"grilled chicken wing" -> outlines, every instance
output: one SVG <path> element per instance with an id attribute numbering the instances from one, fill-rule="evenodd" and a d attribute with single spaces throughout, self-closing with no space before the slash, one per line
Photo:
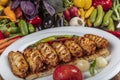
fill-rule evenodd
<path id="1" fill-rule="evenodd" d="M 81 57 L 82 55 L 82 49 L 75 41 L 71 40 L 67 40 L 67 42 L 66 40 L 64 44 L 66 45 L 66 46 L 70 51 L 72 55 L 73 56 L 77 57 Z"/>
<path id="2" fill-rule="evenodd" d="M 94 42 L 88 38 L 82 37 L 80 37 L 80 39 L 79 37 L 77 41 L 78 43 L 82 48 L 83 49 L 83 53 L 87 54 L 85 55 L 90 55 L 94 54 L 96 49 L 96 45 L 95 42 Z"/>
<path id="3" fill-rule="evenodd" d="M 88 38 L 95 42 L 97 46 L 97 48 L 104 48 L 108 47 L 108 41 L 104 38 L 96 35 L 90 34 L 87 34 L 83 35 L 87 38 Z"/>
<path id="4" fill-rule="evenodd" d="M 56 66 L 58 62 L 58 59 L 57 54 L 53 48 L 47 43 L 39 43 L 37 47 L 38 49 L 41 53 L 42 57 L 44 61 L 47 65 Z"/>
<path id="5" fill-rule="evenodd" d="M 39 50 L 32 48 L 29 47 L 24 50 L 24 55 L 26 59 L 29 64 L 31 72 L 33 73 L 37 73 L 41 71 L 45 68 L 42 62 L 41 56 Z"/>
<path id="6" fill-rule="evenodd" d="M 17 76 L 21 77 L 22 78 L 26 77 L 28 69 L 28 65 L 24 57 L 23 58 L 23 54 L 18 51 L 16 52 L 11 51 L 10 53 L 9 51 L 8 58 L 9 62 L 13 73 Z"/>
<path id="7" fill-rule="evenodd" d="M 56 51 L 60 61 L 67 62 L 71 61 L 71 55 L 67 47 L 65 47 L 65 45 L 61 42 L 53 42 L 52 47 L 53 45 L 53 47 Z"/>

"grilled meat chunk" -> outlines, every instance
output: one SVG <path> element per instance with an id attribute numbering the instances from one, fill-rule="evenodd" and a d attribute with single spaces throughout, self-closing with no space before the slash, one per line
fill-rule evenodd
<path id="1" fill-rule="evenodd" d="M 99 47 L 100 49 L 103 48 L 107 48 L 109 43 L 108 42 L 105 38 L 95 35 L 91 34 L 87 34 L 83 35 L 87 38 L 88 38 L 96 43 L 98 49 Z"/>
<path id="2" fill-rule="evenodd" d="M 81 57 L 82 55 L 82 49 L 75 41 L 71 40 L 66 40 L 64 44 L 66 45 L 66 46 L 70 51 L 72 55 L 73 56 L 77 57 Z"/>
<path id="3" fill-rule="evenodd" d="M 56 66 L 58 62 L 58 59 L 57 54 L 53 48 L 47 43 L 39 43 L 37 46 L 38 50 L 41 52 L 42 58 L 45 63 L 46 64 L 52 66 Z"/>
<path id="4" fill-rule="evenodd" d="M 26 62 L 25 58 L 24 58 L 22 53 L 18 51 L 16 52 L 11 51 L 10 53 L 9 51 L 8 58 L 10 65 L 11 68 L 13 73 L 17 76 L 23 78 L 25 78 L 27 76 L 28 66 L 27 62 Z"/>
<path id="5" fill-rule="evenodd" d="M 80 37 L 79 39 L 78 37 L 77 43 L 82 47 L 84 55 L 90 55 L 95 54 L 96 49 L 96 45 L 95 42 L 94 42 L 88 38 L 84 37 Z"/>
<path id="6" fill-rule="evenodd" d="M 53 47 L 56 51 L 60 61 L 66 62 L 70 62 L 71 60 L 71 56 L 70 52 L 66 46 L 65 48 L 65 45 L 61 42 L 53 42 L 52 47 L 53 45 Z"/>
<path id="7" fill-rule="evenodd" d="M 26 59 L 29 64 L 30 68 L 30 71 L 33 73 L 37 73 L 41 71 L 45 68 L 42 62 L 41 55 L 39 51 L 40 50 L 36 50 L 38 49 L 28 47 L 28 49 L 27 47 L 24 51 L 24 55 Z"/>

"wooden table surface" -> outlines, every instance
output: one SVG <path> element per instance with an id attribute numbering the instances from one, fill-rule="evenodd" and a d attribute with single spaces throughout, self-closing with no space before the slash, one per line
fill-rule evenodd
<path id="1" fill-rule="evenodd" d="M 120 74 L 119 72 L 116 76 L 111 79 L 112 80 L 120 80 Z M 0 80 L 5 80 L 1 77 L 0 75 Z"/>
<path id="2" fill-rule="evenodd" d="M 114 77 L 113 78 L 112 80 L 120 80 L 120 73 L 119 73 Z"/>

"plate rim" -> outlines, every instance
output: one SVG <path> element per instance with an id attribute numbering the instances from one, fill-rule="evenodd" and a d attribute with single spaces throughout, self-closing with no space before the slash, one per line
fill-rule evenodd
<path id="1" fill-rule="evenodd" d="M 39 33 L 42 33 L 43 34 L 47 32 L 51 32 L 55 30 L 59 31 L 60 30 L 61 32 L 61 28 L 62 29 L 66 30 L 65 29 L 71 30 L 72 28 L 77 29 L 82 29 L 96 30 L 102 32 L 103 32 L 110 35 L 117 40 L 119 40 L 120 41 L 118 38 L 111 34 L 102 30 L 94 28 L 94 29 L 93 28 L 83 27 L 78 27 L 70 26 L 72 27 L 66 26 L 68 27 L 60 27 L 48 29 L 36 32 L 26 36 L 20 39 L 11 45 L 7 48 L 6 49 L 0 57 L 0 61 L 1 59 L 1 57 L 4 56 L 5 52 L 6 54 L 6 50 L 7 50 L 16 43 L 22 40 L 23 39 L 24 39 L 31 36 L 35 35 Z M 112 74 L 108 74 L 110 75 L 103 79 L 106 80 L 112 78 L 114 76 Z M 120 70 L 120 69 L 116 68 L 114 70 L 114 74 L 116 71 L 116 75 Z M 118 63 L 116 63 L 118 67 L 120 67 L 120 63 L 116 62 Z M 1 65 L 1 61 L 0 63 Z M 2 74 L 1 73 L 1 75 L 2 75 Z M 115 74 L 114 75 L 115 77 Z"/>

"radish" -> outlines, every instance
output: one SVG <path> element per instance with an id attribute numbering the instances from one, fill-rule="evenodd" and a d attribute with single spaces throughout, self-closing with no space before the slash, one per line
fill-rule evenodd
<path id="1" fill-rule="evenodd" d="M 63 13 L 64 16 L 67 21 L 69 21 L 71 19 L 70 12 L 68 10 L 64 10 Z"/>
<path id="2" fill-rule="evenodd" d="M 75 7 L 70 7 L 69 10 L 71 18 L 72 17 L 76 17 L 78 14 L 78 9 Z"/>

